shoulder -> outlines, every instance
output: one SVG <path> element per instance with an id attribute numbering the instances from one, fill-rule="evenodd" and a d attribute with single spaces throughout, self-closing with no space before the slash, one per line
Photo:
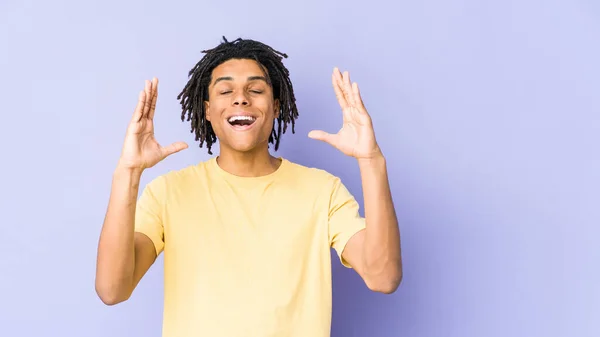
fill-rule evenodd
<path id="1" fill-rule="evenodd" d="M 320 168 L 306 166 L 288 161 L 287 164 L 289 169 L 286 171 L 290 174 L 286 178 L 297 193 L 297 195 L 309 195 L 326 202 L 332 207 L 336 205 L 348 204 L 350 202 L 354 202 L 355 198 L 344 184 L 339 176 Z"/>
<path id="2" fill-rule="evenodd" d="M 310 186 L 320 186 L 326 189 L 330 190 L 341 183 L 341 179 L 337 176 L 323 169 L 315 167 L 306 166 L 292 161 L 286 160 L 287 170 L 288 176 L 285 178 L 295 181 L 297 181 L 301 184 L 307 184 Z"/>
<path id="3" fill-rule="evenodd" d="M 305 176 L 316 177 L 324 179 L 334 179 L 337 177 L 325 170 L 320 168 L 307 166 L 285 159 L 284 159 L 286 163 L 288 171 L 301 175 L 303 177 Z"/>
<path id="4" fill-rule="evenodd" d="M 169 170 L 168 172 L 160 174 L 150 179 L 145 188 L 151 190 L 155 193 L 168 193 L 168 190 L 177 189 L 190 184 L 197 179 L 198 176 L 202 174 L 202 172 L 206 170 L 207 161 L 187 166 L 182 168 Z"/>

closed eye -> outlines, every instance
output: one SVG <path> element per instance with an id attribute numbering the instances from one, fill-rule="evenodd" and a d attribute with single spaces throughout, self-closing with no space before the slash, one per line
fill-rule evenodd
<path id="1" fill-rule="evenodd" d="M 251 93 L 257 94 L 261 94 L 265 91 L 259 90 L 250 90 Z M 232 91 L 230 90 L 228 91 L 223 91 L 219 93 L 222 95 L 224 95 L 232 93 Z"/>

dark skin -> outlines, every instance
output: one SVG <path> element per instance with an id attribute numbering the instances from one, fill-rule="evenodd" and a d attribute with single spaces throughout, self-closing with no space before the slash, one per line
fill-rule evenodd
<path id="1" fill-rule="evenodd" d="M 225 62 L 214 69 L 212 73 L 212 78 L 209 88 L 209 100 L 205 102 L 206 110 L 206 119 L 211 122 L 212 127 L 219 141 L 220 153 L 217 162 L 225 170 L 235 175 L 242 176 L 260 176 L 272 173 L 279 167 L 281 161 L 270 155 L 268 148 L 268 140 L 272 130 L 273 122 L 279 115 L 279 102 L 273 98 L 273 92 L 271 86 L 267 83 L 265 71 L 254 61 L 233 59 Z M 246 114 L 256 118 L 250 129 L 242 131 L 235 130 L 228 121 L 229 117 L 238 114 Z"/>
<path id="2" fill-rule="evenodd" d="M 96 281 L 96 291 L 105 304 L 113 305 L 127 300 L 157 257 L 153 242 L 143 234 L 134 232 L 135 207 L 142 173 L 170 155 L 187 148 L 187 144 L 178 142 L 165 146 L 160 145 L 154 137 L 153 121 L 158 93 L 158 79 L 153 79 L 140 94 L 138 103 L 127 131 L 121 157 L 114 173 L 110 199 L 98 246 Z M 332 83 L 343 114 L 343 126 L 337 134 L 330 134 L 323 131 L 311 131 L 309 137 L 330 144 L 345 154 L 356 158 L 360 169 L 364 197 L 367 228 L 354 235 L 347 244 L 342 256 L 362 278 L 371 290 L 383 293 L 391 293 L 396 290 L 402 278 L 402 266 L 399 231 L 387 175 L 386 161 L 376 141 L 370 117 L 362 101 L 357 84 L 351 82 L 348 74 L 335 69 L 332 76 Z M 217 161 L 220 167 L 234 175 L 243 176 L 262 176 L 274 172 L 282 162 L 269 154 L 268 140 L 273 124 L 279 113 L 279 102 L 274 99 L 272 89 L 267 83 L 263 69 L 254 60 L 229 60 L 215 68 L 212 73 L 206 116 L 219 140 L 220 152 Z M 256 119 L 252 126 L 243 130 L 232 128 L 227 119 L 240 113 Z"/>

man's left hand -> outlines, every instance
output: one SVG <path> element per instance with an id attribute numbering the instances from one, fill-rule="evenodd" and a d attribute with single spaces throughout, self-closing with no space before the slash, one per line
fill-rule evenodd
<path id="1" fill-rule="evenodd" d="M 342 74 L 338 68 L 335 68 L 332 75 L 332 84 L 337 98 L 343 113 L 343 125 L 337 134 L 332 134 L 319 130 L 313 130 L 308 135 L 310 138 L 323 141 L 331 145 L 347 155 L 359 159 L 371 159 L 382 154 L 376 140 L 371 119 L 363 103 L 357 83 L 351 83 L 349 74 L 347 71 Z"/>

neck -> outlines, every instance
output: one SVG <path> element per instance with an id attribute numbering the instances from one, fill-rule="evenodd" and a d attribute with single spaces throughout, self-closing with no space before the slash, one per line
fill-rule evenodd
<path id="1" fill-rule="evenodd" d="M 217 158 L 217 164 L 225 171 L 231 174 L 242 177 L 255 177 L 264 176 L 273 173 L 279 168 L 281 161 L 270 154 L 267 147 L 246 152 L 238 152 L 221 146 L 219 155 Z"/>

